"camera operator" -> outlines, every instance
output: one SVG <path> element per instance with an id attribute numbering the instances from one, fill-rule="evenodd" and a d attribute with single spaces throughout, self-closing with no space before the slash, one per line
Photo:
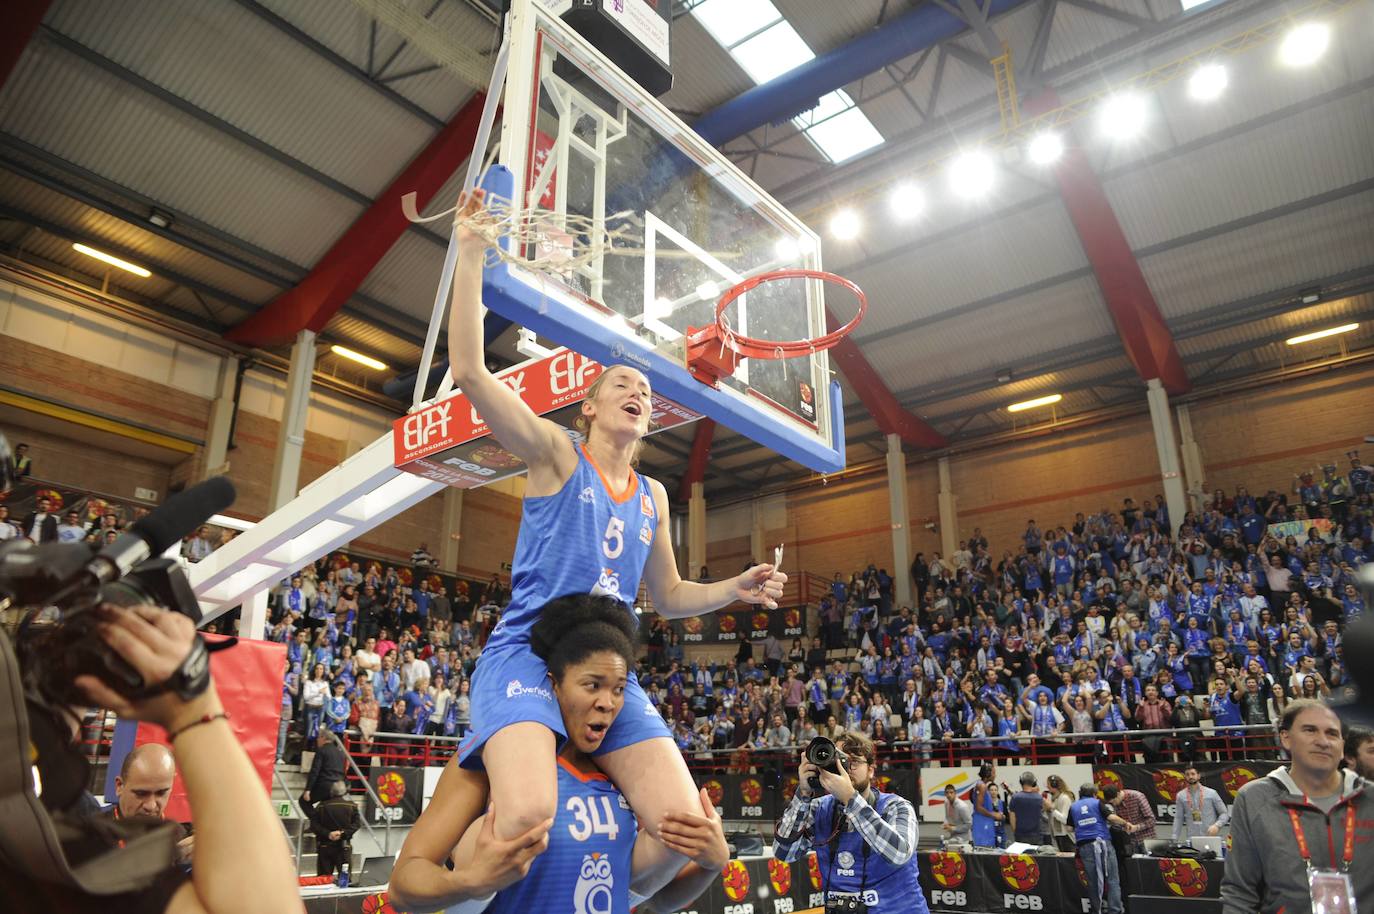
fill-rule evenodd
<path id="1" fill-rule="evenodd" d="M 925 914 L 929 911 L 918 881 L 917 846 L 917 817 L 911 803 L 898 796 L 877 791 L 872 785 L 876 758 L 873 743 L 860 733 L 847 733 L 828 748 L 839 750 L 830 764 L 819 768 L 812 760 L 819 739 L 806 749 L 798 769 L 798 788 L 776 829 L 775 857 L 790 862 L 815 849 L 826 892 L 825 911 L 882 914 L 901 911 L 905 914 Z M 817 784 L 825 795 L 812 796 Z"/>
<path id="2" fill-rule="evenodd" d="M 117 802 L 105 812 L 116 819 L 127 819 L 139 816 L 160 820 L 165 819 L 165 809 L 173 787 L 176 769 L 173 755 L 167 747 L 156 743 L 148 743 L 136 747 L 126 755 L 114 783 Z M 182 824 L 182 835 L 177 844 L 177 863 L 189 867 L 192 862 L 194 837 L 186 826 Z"/>
<path id="3" fill-rule="evenodd" d="M 262 786 L 229 726 L 212 679 L 203 691 L 186 700 L 174 688 L 139 700 L 129 700 L 93 675 L 80 675 L 74 682 L 92 705 L 109 709 L 121 716 L 164 726 L 174 747 L 196 826 L 196 861 L 189 879 L 168 856 L 166 867 L 145 890 L 114 895 L 92 895 L 70 886 L 40 882 L 19 866 L 9 852 L 0 866 L 0 895 L 8 912 L 157 912 L 226 914 L 243 910 L 246 886 L 253 886 L 252 906 L 262 911 L 303 911 L 290 854 Z M 113 652 L 123 658 L 148 683 L 167 683 L 179 672 L 194 647 L 195 625 L 187 616 L 146 605 L 123 608 L 101 606 L 97 633 Z M 110 849 L 114 862 L 124 850 Z"/>

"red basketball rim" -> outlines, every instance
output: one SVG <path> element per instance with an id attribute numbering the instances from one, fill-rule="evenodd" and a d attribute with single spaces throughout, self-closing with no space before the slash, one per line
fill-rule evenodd
<path id="1" fill-rule="evenodd" d="M 865 294 L 856 283 L 838 275 L 824 271 L 798 268 L 772 271 L 753 276 L 730 288 L 719 300 L 715 312 L 715 324 L 725 346 L 742 357 L 766 359 L 793 358 L 832 348 L 860 324 L 866 313 L 868 303 Z M 722 319 L 725 309 L 738 298 L 764 283 L 788 279 L 814 279 L 839 285 L 852 293 L 858 301 L 858 311 L 851 320 L 837 329 L 810 340 L 776 341 L 745 336 L 731 330 Z"/>

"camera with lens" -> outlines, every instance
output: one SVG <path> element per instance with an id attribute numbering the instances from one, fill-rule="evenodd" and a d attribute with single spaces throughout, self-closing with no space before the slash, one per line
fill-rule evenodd
<path id="1" fill-rule="evenodd" d="M 818 768 L 836 774 L 840 773 L 841 768 L 849 769 L 848 756 L 840 750 L 832 740 L 826 737 L 818 736 L 809 743 L 804 754 L 806 760 Z M 808 779 L 808 786 L 813 794 L 822 792 L 823 788 L 818 777 L 813 776 Z"/>
<path id="2" fill-rule="evenodd" d="M 860 896 L 856 895 L 843 895 L 836 897 L 827 896 L 824 910 L 826 914 L 867 914 L 868 908 Z"/>
<path id="3" fill-rule="evenodd" d="M 234 645 L 234 638 L 209 645 L 198 635 L 177 670 L 162 682 L 149 682 L 101 637 L 102 606 L 154 605 L 200 622 L 201 614 L 196 596 L 178 561 L 161 557 L 207 519 L 232 504 L 235 492 L 229 481 L 218 477 L 179 493 L 98 551 L 83 543 L 8 541 L 0 548 L 0 708 L 0 765 L 28 776 L 0 779 L 0 795 L 9 816 L 0 832 L 0 866 L 7 872 L 22 872 L 45 883 L 73 886 L 98 895 L 143 889 L 174 858 L 176 834 L 164 825 L 88 816 L 83 798 L 89 781 L 89 763 L 73 738 L 76 719 L 89 699 L 75 687 L 76 678 L 89 674 L 132 702 L 171 692 L 188 701 L 203 693 L 210 683 L 209 652 Z M 120 853 L 122 864 L 113 867 L 97 859 L 108 853 Z"/>

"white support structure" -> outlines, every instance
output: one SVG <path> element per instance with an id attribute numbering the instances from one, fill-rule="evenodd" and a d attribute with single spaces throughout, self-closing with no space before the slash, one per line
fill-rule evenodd
<path id="1" fill-rule="evenodd" d="M 288 374 L 283 413 L 281 419 L 273 467 L 269 503 L 273 511 L 280 509 L 295 497 L 299 486 L 299 474 L 305 436 L 315 358 L 315 335 L 311 330 L 302 329 L 293 346 Z"/>
<path id="2" fill-rule="evenodd" d="M 942 557 L 948 561 L 957 549 L 958 537 L 957 498 L 952 489 L 949 461 L 949 457 L 940 457 L 937 464 L 939 483 L 938 504 Z"/>
<path id="3" fill-rule="evenodd" d="M 706 505 L 704 495 L 704 484 L 700 482 L 692 483 L 689 501 L 688 522 L 688 562 L 689 576 L 693 581 L 699 577 L 701 569 L 706 563 L 706 545 L 707 541 L 706 518 Z"/>
<path id="4" fill-rule="evenodd" d="M 243 603 L 253 594 L 268 590 L 301 566 L 355 539 L 446 486 L 394 468 L 394 439 L 388 433 L 304 488 L 293 500 L 191 568 L 190 578 L 207 622 Z"/>
<path id="5" fill-rule="evenodd" d="M 1170 534 L 1175 533 L 1187 510 L 1187 504 L 1179 457 L 1167 393 L 1159 379 L 1150 379 L 1147 383 L 1147 396 L 1169 518 Z"/>
<path id="6" fill-rule="evenodd" d="M 239 361 L 235 358 L 230 357 L 222 360 L 221 365 L 217 397 L 212 403 L 202 473 L 202 481 L 216 475 L 223 475 L 227 469 L 229 437 L 233 425 L 236 406 L 235 397 L 239 375 Z"/>
<path id="7" fill-rule="evenodd" d="M 248 595 L 241 605 L 241 610 L 238 637 L 246 639 L 255 640 L 265 640 L 267 633 L 269 590 L 266 586 Z"/>
<path id="8" fill-rule="evenodd" d="M 1181 454 L 1186 483 L 1186 489 L 1189 506 L 1194 512 L 1201 513 L 1206 499 L 1204 470 L 1201 452 L 1193 433 L 1189 405 L 1180 403 L 1175 409 L 1179 426 Z"/>
<path id="9" fill-rule="evenodd" d="M 909 513 L 907 485 L 906 464 L 900 436 L 893 434 L 888 434 L 886 461 L 894 570 L 891 575 L 895 583 L 895 597 L 897 606 L 912 606 L 911 582 L 908 570 L 912 558 L 910 544 Z"/>

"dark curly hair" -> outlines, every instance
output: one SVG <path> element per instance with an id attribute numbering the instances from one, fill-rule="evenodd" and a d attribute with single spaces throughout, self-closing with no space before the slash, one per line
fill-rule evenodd
<path id="1" fill-rule="evenodd" d="M 635 663 L 636 625 L 624 603 L 617 598 L 579 593 L 558 597 L 546 603 L 540 611 L 540 617 L 531 630 L 531 646 L 534 653 L 545 661 L 555 681 L 561 680 L 568 667 L 581 662 L 597 652 L 612 651 L 624 659 L 628 670 L 633 670 Z"/>

